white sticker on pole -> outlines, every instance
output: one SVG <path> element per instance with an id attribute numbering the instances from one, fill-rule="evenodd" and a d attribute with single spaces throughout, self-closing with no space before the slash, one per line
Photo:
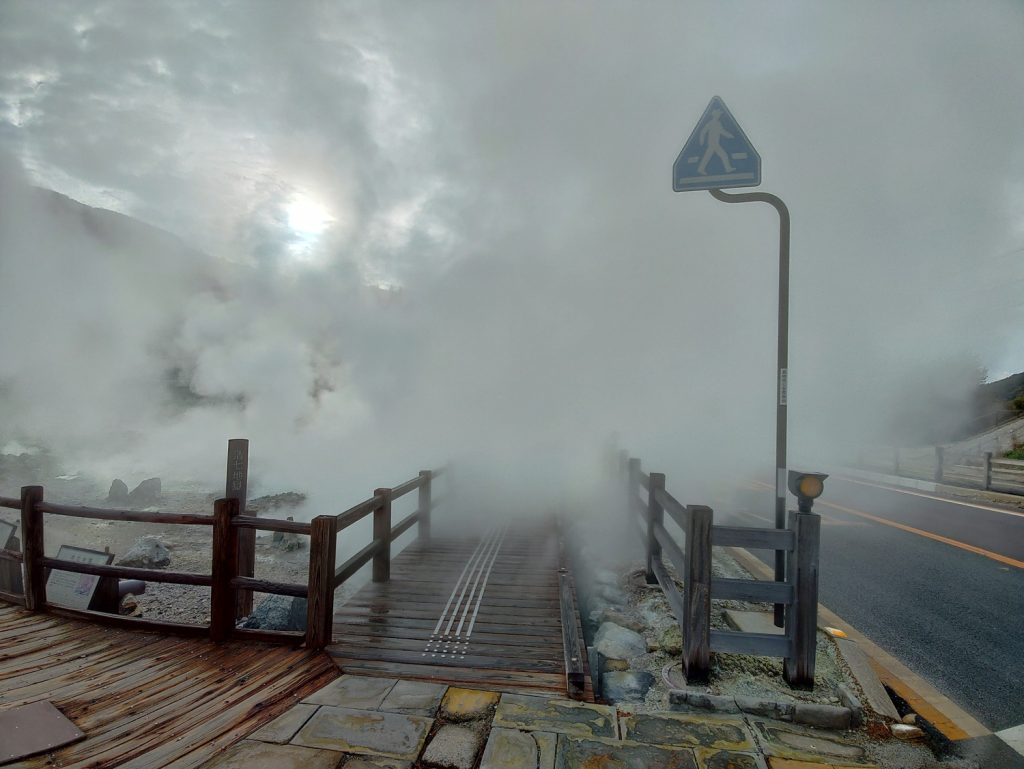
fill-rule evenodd
<path id="1" fill-rule="evenodd" d="M 787 406 L 788 368 L 779 368 L 779 406 Z"/>

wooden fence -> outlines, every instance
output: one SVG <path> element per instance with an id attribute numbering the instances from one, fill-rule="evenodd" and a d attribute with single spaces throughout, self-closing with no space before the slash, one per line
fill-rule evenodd
<path id="1" fill-rule="evenodd" d="M 784 676 L 793 687 L 813 687 L 815 667 L 820 519 L 816 514 L 790 512 L 788 529 L 724 526 L 714 525 L 711 507 L 681 504 L 665 489 L 665 474 L 642 472 L 640 459 L 623 457 L 621 469 L 627 492 L 627 511 L 645 548 L 647 582 L 659 584 L 680 627 L 683 639 L 682 664 L 688 682 L 705 682 L 709 671 L 711 650 L 784 658 Z M 712 546 L 726 546 L 784 551 L 788 554 L 786 580 L 782 582 L 712 577 Z M 711 600 L 732 600 L 785 605 L 785 626 L 782 635 L 711 629 Z M 682 529 L 682 545 L 678 544 L 664 524 L 666 515 Z M 682 582 L 681 590 L 669 575 L 662 560 L 667 554 Z"/>
<path id="2" fill-rule="evenodd" d="M 133 511 L 60 505 L 46 502 L 43 486 L 23 486 L 20 499 L 0 497 L 0 506 L 21 511 L 21 552 L 0 549 L 0 561 L 21 566 L 23 595 L 0 589 L 0 598 L 24 606 L 31 611 L 44 611 L 103 624 L 195 636 L 209 636 L 212 640 L 243 639 L 298 644 L 317 649 L 330 643 L 335 589 L 372 559 L 372 579 L 377 582 L 388 581 L 393 541 L 418 523 L 418 537 L 429 538 L 432 512 L 439 504 L 432 496 L 432 482 L 443 470 L 423 470 L 417 476 L 393 488 L 377 488 L 370 498 L 337 515 L 319 515 L 309 523 L 241 515 L 239 499 L 227 498 L 215 501 L 213 515 Z M 94 565 L 47 557 L 44 552 L 44 514 L 90 519 L 170 525 L 195 525 L 212 527 L 212 562 L 209 574 L 107 565 Z M 46 569 L 107 577 L 209 587 L 211 591 L 211 619 L 209 625 L 152 620 L 64 607 L 47 602 Z M 289 584 L 258 579 L 239 574 L 240 532 L 260 530 L 310 536 L 308 584 Z M 247 629 L 236 626 L 238 593 L 243 590 L 307 598 L 307 626 L 305 632 Z M 337 534 L 369 515 L 373 516 L 372 541 L 344 563 L 336 564 Z M 392 502 L 416 490 L 418 509 L 396 524 L 392 523 Z"/>

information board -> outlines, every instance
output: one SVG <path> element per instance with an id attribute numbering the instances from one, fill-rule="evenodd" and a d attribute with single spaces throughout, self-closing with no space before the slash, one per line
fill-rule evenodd
<path id="1" fill-rule="evenodd" d="M 88 609 L 101 577 L 94 575 L 81 574 L 54 569 L 50 573 L 46 586 L 47 601 L 71 608 Z M 57 559 L 95 565 L 109 565 L 113 559 L 113 554 L 65 545 L 61 545 L 58 551 Z"/>

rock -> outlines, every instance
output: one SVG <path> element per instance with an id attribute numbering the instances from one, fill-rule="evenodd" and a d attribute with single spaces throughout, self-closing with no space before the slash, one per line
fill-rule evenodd
<path id="1" fill-rule="evenodd" d="M 796 703 L 793 712 L 793 721 L 815 727 L 830 729 L 849 729 L 851 725 L 852 715 L 849 708 L 822 704 L 806 703 Z"/>
<path id="2" fill-rule="evenodd" d="M 916 726 L 917 717 L 916 713 L 911 712 L 904 715 L 902 719 L 902 723 L 914 726 Z"/>
<path id="3" fill-rule="evenodd" d="M 640 616 L 645 623 L 651 627 L 658 627 L 664 624 L 669 617 L 670 611 L 667 601 L 660 594 L 651 597 L 641 603 L 638 608 Z"/>
<path id="4" fill-rule="evenodd" d="M 851 710 L 851 727 L 858 728 L 863 725 L 864 719 L 864 709 L 859 699 L 847 684 L 841 684 L 837 686 L 837 691 L 840 701 L 843 705 Z"/>
<path id="5" fill-rule="evenodd" d="M 602 672 L 621 672 L 629 669 L 629 664 L 627 660 L 610 659 L 604 658 L 602 661 Z"/>
<path id="6" fill-rule="evenodd" d="M 118 561 L 117 565 L 140 568 L 161 569 L 166 568 L 170 563 L 170 551 L 161 541 L 154 536 L 147 535 L 139 538 L 122 558 Z"/>
<path id="7" fill-rule="evenodd" d="M 115 479 L 111 484 L 108 494 L 107 501 L 112 503 L 125 504 L 129 501 L 129 493 L 128 488 L 124 481 L 120 479 Z"/>
<path id="8" fill-rule="evenodd" d="M 246 513 L 253 515 L 285 507 L 293 508 L 302 505 L 306 500 L 306 494 L 291 491 L 278 494 L 262 496 L 246 502 Z"/>
<path id="9" fill-rule="evenodd" d="M 294 533 L 274 532 L 272 539 L 271 546 L 275 549 L 287 552 L 299 550 L 304 548 L 306 544 L 300 536 Z"/>
<path id="10" fill-rule="evenodd" d="M 683 641 L 681 630 L 677 624 L 672 624 L 661 632 L 658 637 L 658 643 L 661 649 L 666 653 L 670 655 L 676 655 L 681 654 Z"/>
<path id="11" fill-rule="evenodd" d="M 119 614 L 126 616 L 141 616 L 142 612 L 140 608 L 137 600 L 134 595 L 129 593 L 122 598 L 119 608 Z"/>
<path id="12" fill-rule="evenodd" d="M 538 746 L 532 734 L 513 729 L 494 727 L 491 731 L 479 769 L 538 769 Z"/>
<path id="13" fill-rule="evenodd" d="M 603 697 L 612 702 L 643 702 L 648 691 L 655 684 L 655 678 L 651 673 L 644 671 L 631 671 L 610 672 L 602 676 L 601 683 Z"/>
<path id="14" fill-rule="evenodd" d="M 890 724 L 890 729 L 894 737 L 903 740 L 919 740 L 924 738 L 924 732 L 918 727 L 901 723 Z"/>
<path id="15" fill-rule="evenodd" d="M 146 507 L 158 504 L 161 496 L 161 481 L 159 477 L 154 477 L 143 481 L 134 489 L 128 495 L 128 500 L 132 505 L 140 507 Z"/>
<path id="16" fill-rule="evenodd" d="M 305 598 L 271 595 L 256 606 L 252 614 L 242 626 L 248 628 L 271 630 L 306 631 L 306 622 L 307 602 Z"/>
<path id="17" fill-rule="evenodd" d="M 598 623 L 605 622 L 611 622 L 618 625 L 637 632 L 642 632 L 646 626 L 641 620 L 632 618 L 621 612 L 611 608 L 607 608 L 595 613 L 591 613 L 597 615 L 595 618 Z"/>
<path id="18" fill-rule="evenodd" d="M 616 606 L 625 606 L 629 601 L 627 594 L 616 586 L 603 585 L 598 587 L 596 592 L 598 597 L 609 605 Z"/>
<path id="19" fill-rule="evenodd" d="M 441 727 L 427 746 L 422 756 L 422 762 L 429 766 L 445 769 L 473 769 L 476 756 L 482 741 L 482 736 L 476 731 L 468 727 L 449 724 Z"/>
<path id="20" fill-rule="evenodd" d="M 755 697 L 736 695 L 734 699 L 737 705 L 742 712 L 753 715 L 782 720 L 791 720 L 794 712 L 794 705 L 790 703 L 779 702 Z"/>
<path id="21" fill-rule="evenodd" d="M 647 652 L 647 644 L 643 637 L 633 631 L 610 622 L 605 622 L 599 628 L 595 636 L 595 647 L 604 657 L 614 659 L 627 659 L 639 656 Z"/>
<path id="22" fill-rule="evenodd" d="M 499 699 L 499 694 L 494 692 L 461 688 L 452 686 L 447 689 L 441 705 L 441 711 L 444 717 L 453 721 L 464 721 L 481 718 L 489 713 L 496 705 Z"/>
<path id="23" fill-rule="evenodd" d="M 715 712 L 732 713 L 740 712 L 735 699 L 729 696 L 714 695 L 705 693 L 686 690 L 670 690 L 668 694 L 669 710 L 686 710 L 692 708 L 698 708 Z"/>

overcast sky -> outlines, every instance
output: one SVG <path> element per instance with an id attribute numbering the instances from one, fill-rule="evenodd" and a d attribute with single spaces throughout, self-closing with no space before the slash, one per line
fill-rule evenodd
<path id="1" fill-rule="evenodd" d="M 713 94 L 723 98 L 763 158 L 762 189 L 781 195 L 792 211 L 792 381 L 797 438 L 816 439 L 814 412 L 876 413 L 888 383 L 970 355 L 994 377 L 1024 370 L 1024 7 L 1020 2 L 346 2 L 5 2 L 0 3 L 0 149 L 31 182 L 162 227 L 215 258 L 257 268 L 265 339 L 280 338 L 272 352 L 333 360 L 307 368 L 347 397 L 344 415 L 432 409 L 442 422 L 503 418 L 555 434 L 614 428 L 654 452 L 699 417 L 704 435 L 768 426 L 772 417 L 777 219 L 767 206 L 726 206 L 703 192 L 672 193 L 671 164 Z M 394 321 L 359 319 L 352 286 L 402 287 Z M 197 366 L 192 389 L 204 395 L 249 394 L 252 384 L 229 383 Z M 226 331 L 203 335 L 175 320 L 178 348 L 238 344 Z M 323 351 L 322 337 L 334 321 L 345 344 L 335 359 Z M 323 417 L 286 412 L 306 429 Z M 8 250 L 3 260 L 42 258 Z M 770 452 L 770 434 L 753 442 Z"/>

